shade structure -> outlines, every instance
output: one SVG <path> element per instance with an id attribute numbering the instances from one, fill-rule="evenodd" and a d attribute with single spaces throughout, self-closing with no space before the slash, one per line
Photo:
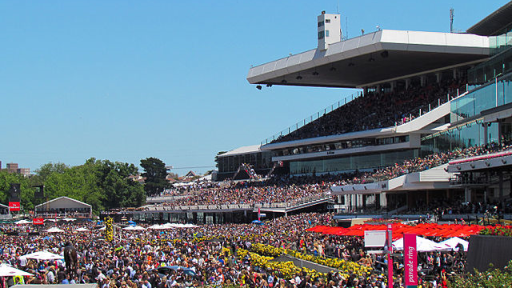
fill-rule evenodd
<path id="1" fill-rule="evenodd" d="M 75 230 L 77 232 L 84 232 L 89 231 L 89 229 L 82 227 Z"/>
<path id="2" fill-rule="evenodd" d="M 33 274 L 14 268 L 6 264 L 1 264 L 0 267 L 0 277 L 19 276 L 33 276 Z"/>
<path id="3" fill-rule="evenodd" d="M 448 239 L 439 243 L 439 245 L 443 245 L 448 247 L 452 250 L 457 251 L 459 251 L 459 244 L 461 244 L 464 250 L 464 251 L 468 251 L 469 243 L 468 241 L 462 239 L 457 237 L 453 237 L 453 238 Z"/>
<path id="4" fill-rule="evenodd" d="M 140 226 L 130 226 L 122 228 L 123 230 L 128 231 L 141 231 L 146 230 L 146 229 Z"/>
<path id="5" fill-rule="evenodd" d="M 24 220 L 20 220 L 13 223 L 19 225 L 26 224 L 30 224 L 33 222 L 25 220 L 23 219 Z"/>
<path id="6" fill-rule="evenodd" d="M 160 230 L 162 229 L 162 225 L 156 224 L 150 226 L 146 229 Z"/>
<path id="7" fill-rule="evenodd" d="M 75 221 L 77 220 L 74 218 L 63 218 L 62 221 L 70 222 Z"/>
<path id="8" fill-rule="evenodd" d="M 46 260 L 58 260 L 63 259 L 63 256 L 61 256 L 57 254 L 51 253 L 47 251 L 40 251 L 36 252 L 24 255 L 19 258 L 23 257 L 27 259 Z"/>
<path id="9" fill-rule="evenodd" d="M 65 231 L 56 227 L 53 227 L 47 230 L 46 231 L 46 232 L 51 233 L 60 233 L 65 232 Z"/>
<path id="10" fill-rule="evenodd" d="M 445 247 L 443 247 L 439 245 L 439 243 L 417 236 L 416 235 L 417 251 L 420 252 L 427 252 L 436 251 L 449 250 Z M 395 250 L 403 250 L 404 248 L 403 238 L 400 239 L 392 243 L 394 251 Z"/>
<path id="11" fill-rule="evenodd" d="M 415 225 L 408 225 L 400 223 L 392 223 L 392 229 L 393 241 L 402 238 L 404 233 L 410 234 L 414 234 L 422 236 L 438 236 L 447 238 L 452 237 L 465 237 L 479 233 L 484 227 L 479 225 L 446 224 L 426 223 Z M 364 231 L 381 230 L 387 230 L 386 225 L 362 224 L 358 224 L 347 228 L 335 227 L 319 225 L 308 229 L 306 231 L 335 235 L 346 236 L 364 236 Z"/>
<path id="12" fill-rule="evenodd" d="M 200 226 L 198 226 L 193 224 L 189 224 L 171 223 L 166 223 L 160 226 L 162 226 L 162 229 L 166 229 L 183 228 L 195 228 Z"/>

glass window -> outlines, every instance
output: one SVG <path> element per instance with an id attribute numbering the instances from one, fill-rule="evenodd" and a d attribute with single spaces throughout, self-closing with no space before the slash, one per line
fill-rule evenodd
<path id="1" fill-rule="evenodd" d="M 329 37 L 329 30 L 326 30 L 325 33 L 325 37 Z"/>
<path id="2" fill-rule="evenodd" d="M 324 34 L 325 32 L 324 31 L 320 31 L 319 33 L 318 31 L 318 39 L 323 39 L 324 38 Z"/>
<path id="3" fill-rule="evenodd" d="M 326 23 L 330 23 L 330 19 L 326 19 L 325 21 Z"/>
<path id="4" fill-rule="evenodd" d="M 320 22 L 318 22 L 318 27 L 320 27 L 324 26 L 324 22 L 322 21 Z M 328 21 L 327 23 L 329 23 Z"/>

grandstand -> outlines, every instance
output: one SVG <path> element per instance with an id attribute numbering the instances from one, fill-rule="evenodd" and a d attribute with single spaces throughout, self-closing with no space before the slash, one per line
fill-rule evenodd
<path id="1" fill-rule="evenodd" d="M 246 223 L 256 219 L 259 211 L 271 218 L 297 213 L 335 211 L 338 217 L 393 217 L 418 218 L 434 214 L 447 220 L 470 217 L 479 218 L 493 213 L 512 220 L 511 190 L 512 186 L 512 93 L 511 80 L 512 48 L 512 1 L 462 33 L 445 33 L 381 30 L 343 41 L 340 34 L 326 32 L 339 30 L 339 15 L 322 13 L 318 18 L 318 48 L 250 68 L 247 78 L 249 83 L 269 87 L 273 85 L 361 88 L 361 92 L 312 115 L 256 145 L 241 147 L 216 156 L 218 168 L 217 179 L 230 181 L 194 185 L 185 191 L 175 191 L 166 196 L 156 197 L 138 211 L 121 211 L 115 217 L 128 216 L 134 220 L 147 222 Z"/>
<path id="2" fill-rule="evenodd" d="M 257 150 L 271 154 L 272 163 L 282 163 L 284 172 L 293 175 L 315 175 L 357 172 L 374 173 L 414 159 L 422 159 L 429 155 L 493 143 L 501 147 L 511 140 L 510 87 L 511 32 L 512 4 L 508 3 L 463 33 L 442 33 L 410 31 L 380 30 L 350 39 L 322 42 L 321 38 L 327 35 L 319 30 L 318 48 L 253 67 L 249 71 L 247 79 L 251 84 L 267 86 L 278 85 L 361 88 L 363 92 L 359 96 L 302 121 L 263 141 Z M 339 205 L 348 211 L 357 211 L 369 204 L 379 208 L 417 210 L 419 203 L 429 203 L 441 197 L 450 200 L 492 202 L 509 198 L 512 178 L 507 172 L 490 171 L 478 174 L 480 180 L 485 177 L 487 187 L 462 185 L 460 179 L 473 179 L 462 170 L 456 171 L 446 161 L 441 166 L 429 167 L 423 171 L 408 171 L 394 178 L 380 181 L 373 179 L 365 183 L 350 183 L 346 181 L 332 188 L 333 193 L 340 195 Z M 317 27 L 323 27 L 327 18 L 339 18 L 339 15 L 322 13 Z M 341 27 L 329 27 L 336 31 Z"/>

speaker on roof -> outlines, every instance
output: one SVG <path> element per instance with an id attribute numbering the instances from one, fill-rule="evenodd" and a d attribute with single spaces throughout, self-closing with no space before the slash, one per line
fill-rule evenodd
<path id="1" fill-rule="evenodd" d="M 11 183 L 10 190 L 10 202 L 19 202 L 20 200 L 20 195 L 21 191 L 20 184 L 18 183 Z"/>
<path id="2" fill-rule="evenodd" d="M 34 198 L 39 199 L 44 198 L 44 185 L 40 185 L 42 186 L 35 186 L 36 190 L 34 196 Z"/>

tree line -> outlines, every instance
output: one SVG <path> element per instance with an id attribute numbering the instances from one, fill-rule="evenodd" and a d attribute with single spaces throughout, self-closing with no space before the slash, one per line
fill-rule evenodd
<path id="1" fill-rule="evenodd" d="M 116 208 L 133 207 L 139 207 L 145 204 L 146 196 L 155 196 L 169 186 L 166 180 L 167 173 L 164 162 L 156 158 L 149 158 L 141 160 L 141 166 L 145 171 L 142 175 L 145 179 L 144 184 L 133 180 L 130 176 L 139 174 L 138 168 L 133 164 L 90 158 L 82 165 L 70 167 L 62 163 L 51 163 L 45 164 L 35 171 L 35 174 L 28 177 L 15 173 L 10 173 L 4 170 L 0 171 L 0 203 L 5 205 L 9 203 L 11 183 L 19 183 L 21 188 L 20 199 L 22 209 L 26 212 L 33 210 L 35 206 L 58 197 L 65 196 L 90 204 L 96 213 Z M 44 198 L 35 198 L 36 187 L 44 185 Z"/>

